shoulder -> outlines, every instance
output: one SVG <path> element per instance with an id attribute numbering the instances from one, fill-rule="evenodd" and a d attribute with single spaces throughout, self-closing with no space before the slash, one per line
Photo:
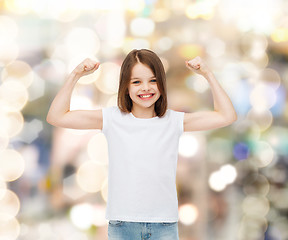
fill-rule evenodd
<path id="1" fill-rule="evenodd" d="M 104 107 L 102 110 L 103 114 L 108 114 L 119 111 L 121 110 L 116 106 L 110 106 L 108 107 Z"/>
<path id="2" fill-rule="evenodd" d="M 105 118 L 110 117 L 116 118 L 116 117 L 120 118 L 118 117 L 123 117 L 127 115 L 127 113 L 122 112 L 119 108 L 118 106 L 108 106 L 110 107 L 106 107 L 102 109 L 103 113 L 103 117 Z"/>
<path id="3" fill-rule="evenodd" d="M 185 113 L 183 112 L 171 109 L 167 109 L 167 110 L 163 118 L 169 120 L 167 121 L 178 122 L 183 123 L 184 119 L 184 115 Z"/>
<path id="4" fill-rule="evenodd" d="M 185 114 L 185 112 L 183 112 L 171 109 L 167 109 L 166 114 L 169 116 L 173 116 L 171 117 L 175 116 L 178 117 L 182 117 L 183 118 Z"/>

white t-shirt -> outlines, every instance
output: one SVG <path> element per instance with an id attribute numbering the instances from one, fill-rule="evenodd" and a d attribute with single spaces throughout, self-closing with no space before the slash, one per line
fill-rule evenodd
<path id="1" fill-rule="evenodd" d="M 107 138 L 109 158 L 108 179 L 108 198 L 106 212 L 106 219 L 137 222 L 173 222 L 178 221 L 178 203 L 176 187 L 176 173 L 178 153 L 179 138 L 183 132 L 183 125 L 184 113 L 175 111 L 168 109 L 163 117 L 155 117 L 147 119 L 136 118 L 132 113 L 122 113 L 118 107 L 109 107 L 103 109 L 103 127 L 102 131 Z"/>

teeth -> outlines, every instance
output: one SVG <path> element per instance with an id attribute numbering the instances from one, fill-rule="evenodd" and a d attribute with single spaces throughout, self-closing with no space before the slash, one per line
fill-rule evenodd
<path id="1" fill-rule="evenodd" d="M 140 95 L 141 98 L 147 98 L 152 96 L 152 94 L 150 95 Z"/>

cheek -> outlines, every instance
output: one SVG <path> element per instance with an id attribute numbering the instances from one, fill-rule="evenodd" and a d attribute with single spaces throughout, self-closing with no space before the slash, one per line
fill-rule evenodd
<path id="1" fill-rule="evenodd" d="M 155 90 L 159 93 L 157 94 L 161 95 L 161 93 L 157 85 L 155 88 Z"/>
<path id="2" fill-rule="evenodd" d="M 130 98 L 134 96 L 135 94 L 135 89 L 133 87 L 129 87 L 127 90 L 127 94 L 131 97 Z"/>
<path id="3" fill-rule="evenodd" d="M 158 84 L 155 85 L 155 90 L 159 91 L 160 92 Z"/>

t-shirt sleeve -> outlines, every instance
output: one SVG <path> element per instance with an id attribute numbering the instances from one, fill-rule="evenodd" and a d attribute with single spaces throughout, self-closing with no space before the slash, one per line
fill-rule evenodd
<path id="1" fill-rule="evenodd" d="M 111 113 L 113 109 L 113 107 L 105 107 L 107 108 L 103 108 L 102 111 L 103 121 L 102 132 L 105 136 L 106 135 L 109 128 L 109 124 L 111 120 Z"/>
<path id="2" fill-rule="evenodd" d="M 179 135 L 181 135 L 184 131 L 184 114 L 185 114 L 184 112 L 172 111 L 173 113 L 174 118 L 175 122 L 176 125 L 178 130 L 179 130 Z"/>

